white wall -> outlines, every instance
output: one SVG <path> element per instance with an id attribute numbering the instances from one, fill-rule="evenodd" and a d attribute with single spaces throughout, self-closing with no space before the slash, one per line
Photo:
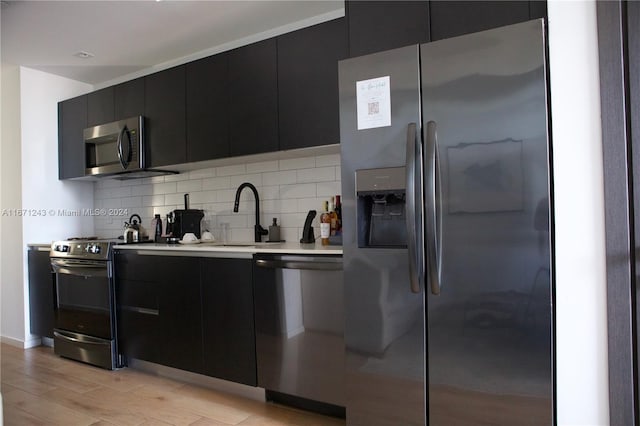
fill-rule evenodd
<path id="1" fill-rule="evenodd" d="M 553 153 L 554 166 L 553 173 L 555 188 L 556 279 L 557 392 L 558 425 L 609 425 L 607 356 L 606 278 L 605 272 L 603 179 L 596 16 L 595 2 L 589 1 L 565 2 L 556 0 L 548 2 Z"/>
<path id="2" fill-rule="evenodd" d="M 2 250 L 0 286 L 1 314 L 0 330 L 3 338 L 11 339 L 15 342 L 24 341 L 24 317 L 25 313 L 23 275 L 21 246 L 22 248 L 22 220 L 20 216 L 4 214 L 21 207 L 21 194 L 20 177 L 21 173 L 20 154 L 20 73 L 18 67 L 3 64 L 1 73 L 2 95 L 2 127 L 1 131 L 2 139 L 0 150 L 1 174 L 0 178 L 2 215 L 0 219 L 2 230 L 2 237 L 0 244 Z"/>
<path id="3" fill-rule="evenodd" d="M 254 196 L 248 188 L 242 191 L 238 214 L 232 211 L 237 189 L 242 182 L 249 182 L 256 186 L 260 199 L 260 223 L 266 230 L 275 216 L 281 228 L 281 238 L 290 242 L 298 241 L 302 235 L 302 229 L 308 210 L 319 212 L 314 222 L 315 232 L 319 236 L 318 221 L 322 207 L 322 201 L 341 193 L 340 154 L 324 155 L 256 162 L 209 168 L 173 175 L 126 181 L 101 180 L 96 183 L 95 208 L 106 210 L 107 214 L 96 217 L 96 233 L 103 237 L 114 237 L 122 233 L 124 221 L 133 213 L 140 214 L 144 226 L 148 229 L 154 214 L 161 214 L 164 223 L 166 214 L 175 209 L 184 209 L 184 193 L 190 193 L 190 208 L 203 209 L 211 232 L 217 235 L 221 223 L 228 223 L 230 231 L 228 238 L 232 241 L 253 241 L 255 219 Z M 124 216 L 109 216 L 108 211 L 124 210 Z"/>
<path id="4" fill-rule="evenodd" d="M 48 243 L 54 240 L 77 236 L 85 236 L 92 235 L 94 231 L 93 217 L 89 216 L 72 217 L 63 215 L 62 210 L 74 210 L 93 207 L 93 182 L 58 180 L 58 102 L 92 90 L 90 85 L 21 66 L 20 73 L 21 84 L 22 152 L 22 207 L 45 215 L 28 215 L 23 218 L 23 240 L 27 243 Z"/>
<path id="5" fill-rule="evenodd" d="M 93 217 L 65 217 L 58 214 L 59 209 L 93 208 L 93 183 L 85 182 L 58 181 L 57 102 L 92 90 L 93 86 L 23 67 L 7 67 L 7 72 L 3 69 L 3 96 L 2 179 L 3 199 L 2 207 L 8 216 L 2 216 L 3 236 L 1 243 L 3 248 L 1 286 L 2 321 L 1 328 L 2 340 L 15 345 L 27 347 L 38 343 L 29 332 L 27 257 L 26 245 L 32 243 L 49 243 L 53 240 L 71 236 L 93 234 Z M 13 214 L 18 208 L 23 211 L 22 217 Z"/>

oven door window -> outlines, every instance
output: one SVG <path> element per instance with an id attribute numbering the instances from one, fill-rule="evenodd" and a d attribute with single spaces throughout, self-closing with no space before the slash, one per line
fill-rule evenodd
<path id="1" fill-rule="evenodd" d="M 111 340 L 113 336 L 111 317 L 111 310 L 112 298 L 109 278 L 106 275 L 106 266 L 103 277 L 97 270 L 95 275 L 90 276 L 73 274 L 73 269 L 69 267 L 69 273 L 57 272 L 57 293 L 55 315 L 55 327 L 62 330 L 66 330 Z"/>

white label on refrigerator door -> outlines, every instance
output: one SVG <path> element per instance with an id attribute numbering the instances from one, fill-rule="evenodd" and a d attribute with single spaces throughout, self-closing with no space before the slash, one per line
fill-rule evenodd
<path id="1" fill-rule="evenodd" d="M 388 76 L 356 82 L 357 108 L 357 129 L 361 130 L 389 126 L 391 125 L 390 77 Z"/>

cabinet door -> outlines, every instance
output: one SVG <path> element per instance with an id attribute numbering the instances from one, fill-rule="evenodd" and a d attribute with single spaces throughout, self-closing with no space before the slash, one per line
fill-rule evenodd
<path id="1" fill-rule="evenodd" d="M 431 1 L 431 37 L 433 41 L 457 36 L 521 22 L 528 21 L 530 16 L 529 7 L 529 2 L 523 1 L 445 1 Z"/>
<path id="2" fill-rule="evenodd" d="M 281 150 L 339 143 L 339 115 L 337 61 L 347 58 L 347 33 L 346 20 L 342 18 L 286 34 L 277 38 L 278 60 L 279 148 Z"/>
<path id="3" fill-rule="evenodd" d="M 186 69 L 186 111 L 187 161 L 192 162 L 227 157 L 229 156 L 229 116 L 228 55 L 223 53 L 187 64 Z"/>
<path id="4" fill-rule="evenodd" d="M 99 125 L 114 121 L 114 91 L 113 87 L 109 87 L 87 94 L 87 127 Z"/>
<path id="5" fill-rule="evenodd" d="M 29 302 L 30 320 L 30 330 L 32 334 L 53 338 L 54 318 L 54 276 L 52 273 L 49 255 L 49 251 L 32 250 L 28 251 Z"/>
<path id="6" fill-rule="evenodd" d="M 183 257 L 163 257 L 158 257 L 158 261 L 162 263 L 162 268 L 159 264 L 157 269 L 164 269 L 165 273 L 161 282 L 161 291 L 159 296 L 160 318 L 160 325 L 164 338 L 162 348 L 162 354 L 163 364 L 176 368 L 194 372 L 201 372 L 203 362 L 201 301 L 199 259 Z"/>
<path id="7" fill-rule="evenodd" d="M 349 23 L 349 55 L 353 57 L 429 41 L 429 2 L 425 1 L 346 1 L 346 12 Z"/>
<path id="8" fill-rule="evenodd" d="M 115 120 L 120 120 L 141 115 L 144 115 L 144 105 L 145 83 L 144 78 L 139 78 L 134 80 L 133 80 L 114 86 L 114 100 Z"/>
<path id="9" fill-rule="evenodd" d="M 200 275 L 198 258 L 159 256 L 144 256 L 127 253 L 117 253 L 115 257 L 116 299 L 118 310 L 118 340 L 121 353 L 130 358 L 135 358 L 189 371 L 202 372 L 202 323 L 200 303 Z"/>
<path id="10" fill-rule="evenodd" d="M 230 153 L 234 156 L 277 151 L 278 147 L 277 59 L 276 54 L 276 38 L 266 40 L 230 51 L 229 56 L 230 116 Z"/>
<path id="11" fill-rule="evenodd" d="M 182 163 L 186 162 L 185 87 L 185 66 L 179 66 L 145 77 L 145 91 L 146 141 L 150 166 L 159 166 Z"/>
<path id="12" fill-rule="evenodd" d="M 87 95 L 77 97 L 58 103 L 58 123 L 59 179 L 66 179 L 84 176 L 85 168 L 85 154 L 83 136 L 83 131 L 87 126 Z"/>
<path id="13" fill-rule="evenodd" d="M 254 324 L 252 272 L 252 261 L 247 259 L 219 259 L 207 258 L 202 260 L 202 294 L 204 350 L 204 372 L 208 375 L 249 385 L 256 386 L 255 331 Z"/>
<path id="14" fill-rule="evenodd" d="M 547 18 L 547 4 L 546 0 L 533 0 L 529 2 L 529 19 Z"/>

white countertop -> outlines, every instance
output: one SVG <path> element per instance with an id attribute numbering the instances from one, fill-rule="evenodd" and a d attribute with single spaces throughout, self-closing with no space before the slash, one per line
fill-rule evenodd
<path id="1" fill-rule="evenodd" d="M 116 245 L 114 248 L 120 250 L 131 250 L 179 252 L 187 253 L 194 252 L 194 256 L 198 252 L 225 253 L 259 253 L 292 254 L 327 255 L 342 255 L 342 246 L 332 245 L 323 246 L 318 240 L 315 244 L 303 244 L 296 242 L 272 243 L 235 243 L 231 242 L 226 245 L 219 243 L 210 243 L 206 242 L 193 244 L 169 244 L 149 243 Z"/>

